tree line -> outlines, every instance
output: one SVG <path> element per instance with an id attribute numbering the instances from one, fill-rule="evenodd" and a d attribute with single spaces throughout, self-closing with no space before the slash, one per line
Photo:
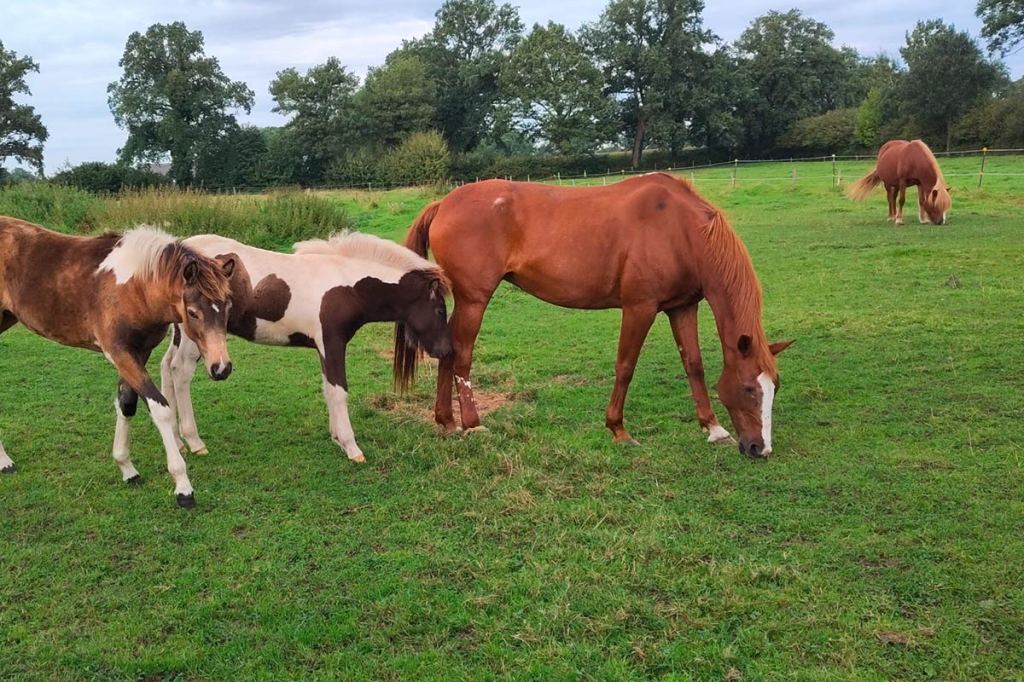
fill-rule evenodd
<path id="1" fill-rule="evenodd" d="M 251 111 L 256 96 L 246 83 L 231 80 L 206 50 L 202 34 L 181 23 L 157 24 L 129 36 L 121 59 L 121 78 L 107 87 L 113 120 L 128 133 L 115 164 L 87 164 L 61 172 L 66 182 L 111 186 L 158 181 L 131 169 L 145 163 L 170 160 L 169 178 L 180 186 L 233 187 L 367 183 L 395 184 L 492 175 L 520 175 L 642 167 L 649 164 L 874 150 L 885 139 L 920 136 L 936 148 L 1024 145 L 1024 81 L 1011 82 L 1001 61 L 988 55 L 1012 50 L 1024 40 L 1024 0 L 980 0 L 977 10 L 990 51 L 987 55 L 971 35 L 939 20 L 920 21 L 908 31 L 896 57 L 864 54 L 836 43 L 832 29 L 797 10 L 770 12 L 754 19 L 734 43 L 726 43 L 703 24 L 704 0 L 611 0 L 598 17 L 574 32 L 555 22 L 525 27 L 515 6 L 490 0 L 447 0 L 436 13 L 432 30 L 422 37 L 405 41 L 361 80 L 334 56 L 307 70 L 284 68 L 267 87 L 276 111 L 289 118 L 283 126 L 264 128 L 240 125 L 237 114 Z M 15 94 L 30 95 L 24 78 L 39 66 L 0 45 L 0 163 L 11 157 L 40 168 L 47 131 L 31 105 L 15 103 Z"/>

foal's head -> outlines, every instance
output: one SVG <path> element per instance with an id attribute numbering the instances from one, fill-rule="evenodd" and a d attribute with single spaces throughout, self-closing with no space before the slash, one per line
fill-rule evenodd
<path id="1" fill-rule="evenodd" d="M 786 341 L 769 344 L 765 341 L 758 341 L 747 334 L 738 338 L 734 352 L 727 352 L 723 369 L 717 388 L 719 398 L 728 411 L 738 438 L 740 452 L 755 457 L 768 455 L 772 449 L 772 411 L 775 394 L 780 385 L 775 356 L 789 346 L 793 341 Z"/>
<path id="2" fill-rule="evenodd" d="M 396 326 L 393 369 L 396 386 L 403 390 L 409 386 L 414 378 L 419 355 L 424 351 L 434 358 L 444 358 L 452 352 L 452 341 L 448 324 L 445 298 L 450 291 L 441 269 L 413 270 L 403 277 L 400 284 L 409 289 L 403 299 L 406 303 Z"/>
<path id="3" fill-rule="evenodd" d="M 222 255 L 212 259 L 200 255 L 184 247 L 180 247 L 178 277 L 182 289 L 176 305 L 184 331 L 198 346 L 204 358 L 209 376 L 215 380 L 224 380 L 230 375 L 232 368 L 226 341 L 226 329 L 231 305 L 229 280 L 234 273 L 236 260 L 234 254 Z"/>

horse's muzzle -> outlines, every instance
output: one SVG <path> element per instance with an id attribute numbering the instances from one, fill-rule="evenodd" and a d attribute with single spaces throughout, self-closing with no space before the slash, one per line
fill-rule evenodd
<path id="1" fill-rule="evenodd" d="M 748 439 L 740 437 L 738 447 L 741 454 L 756 458 L 762 458 L 767 456 L 771 450 L 766 450 L 763 443 L 760 439 Z"/>
<path id="2" fill-rule="evenodd" d="M 227 379 L 232 372 L 233 367 L 231 362 L 219 363 L 210 368 L 209 372 L 212 379 L 216 381 L 221 381 Z"/>

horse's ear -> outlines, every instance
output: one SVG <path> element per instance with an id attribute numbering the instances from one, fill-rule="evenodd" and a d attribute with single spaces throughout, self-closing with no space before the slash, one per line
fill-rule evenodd
<path id="1" fill-rule="evenodd" d="M 782 341 L 772 343 L 768 346 L 773 356 L 776 356 L 785 350 L 794 343 L 794 340 L 790 340 Z"/>
<path id="2" fill-rule="evenodd" d="M 186 284 L 190 286 L 194 285 L 196 283 L 198 276 L 198 263 L 194 260 L 190 260 L 185 266 L 183 270 L 183 277 Z"/>
<path id="3" fill-rule="evenodd" d="M 741 335 L 737 343 L 737 347 L 740 353 L 745 357 L 749 356 L 752 348 L 752 338 L 748 335 Z"/>
<path id="4" fill-rule="evenodd" d="M 229 255 L 230 256 L 222 256 L 217 259 L 220 263 L 223 274 L 228 278 L 231 278 L 235 270 L 236 261 L 234 257 Z"/>
<path id="5" fill-rule="evenodd" d="M 437 279 L 432 279 L 429 285 L 429 291 L 430 299 L 432 300 L 436 299 L 442 295 L 443 287 L 441 281 Z"/>

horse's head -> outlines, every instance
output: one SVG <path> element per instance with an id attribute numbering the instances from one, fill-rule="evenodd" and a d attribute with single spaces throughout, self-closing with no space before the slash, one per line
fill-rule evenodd
<path id="1" fill-rule="evenodd" d="M 229 280 L 235 271 L 236 257 L 233 253 L 210 259 L 193 253 L 188 256 L 181 271 L 182 289 L 179 314 L 185 334 L 197 344 L 204 358 L 209 376 L 216 381 L 226 379 L 232 371 L 232 364 L 228 353 L 226 339 L 226 328 L 231 307 L 230 286 Z"/>
<path id="2" fill-rule="evenodd" d="M 758 341 L 747 335 L 741 335 L 736 343 L 734 352 L 727 352 L 724 366 L 717 388 L 719 398 L 728 411 L 738 438 L 740 452 L 752 456 L 766 456 L 772 452 L 772 411 L 775 394 L 779 386 L 779 380 L 775 357 L 793 342 L 787 341 L 768 344 L 766 348 L 758 348 Z"/>
<path id="3" fill-rule="evenodd" d="M 946 222 L 948 212 L 951 206 L 950 188 L 941 182 L 930 190 L 923 204 L 925 212 L 930 222 L 935 225 L 942 225 Z"/>
<path id="4" fill-rule="evenodd" d="M 452 341 L 447 319 L 445 298 L 448 293 L 448 286 L 440 270 L 420 270 L 406 275 L 402 280 L 402 284 L 410 289 L 404 297 L 405 304 L 396 325 L 394 371 L 396 385 L 404 389 L 412 382 L 419 354 L 423 349 L 434 358 L 446 358 L 452 351 Z"/>

